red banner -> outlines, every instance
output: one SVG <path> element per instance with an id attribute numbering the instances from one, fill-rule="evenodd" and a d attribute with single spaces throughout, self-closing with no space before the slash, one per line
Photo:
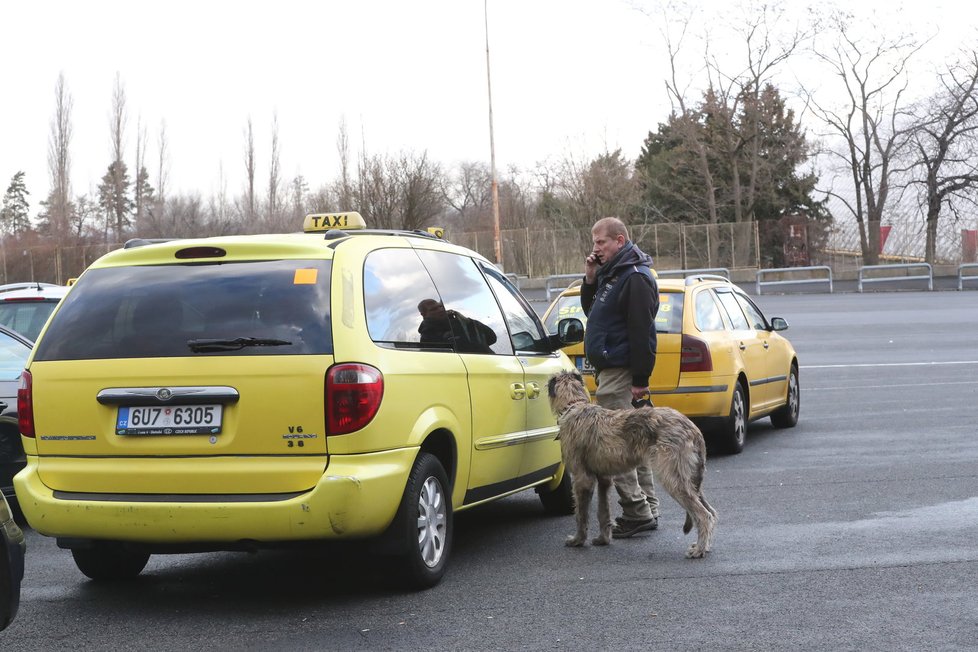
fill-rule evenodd
<path id="1" fill-rule="evenodd" d="M 879 249 L 879 253 L 882 253 L 885 243 L 892 228 L 892 225 L 881 225 L 880 228 Z"/>
<path id="2" fill-rule="evenodd" d="M 972 229 L 962 229 L 961 233 L 962 239 L 962 263 L 973 263 L 978 262 L 978 230 Z"/>

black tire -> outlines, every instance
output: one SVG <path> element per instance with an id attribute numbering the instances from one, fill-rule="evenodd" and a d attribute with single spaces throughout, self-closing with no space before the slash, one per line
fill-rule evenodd
<path id="1" fill-rule="evenodd" d="M 402 584 L 411 589 L 425 589 L 436 585 L 444 575 L 450 555 L 453 531 L 453 515 L 447 475 L 439 460 L 433 455 L 421 451 L 408 478 L 401 505 L 395 518 L 393 535 L 400 553 L 397 558 L 395 570 Z"/>
<path id="2" fill-rule="evenodd" d="M 725 422 L 721 427 L 720 434 L 723 446 L 728 453 L 737 454 L 741 452 L 745 444 L 748 418 L 748 413 L 743 386 L 738 382 L 735 387 L 731 401 L 730 413 Z"/>
<path id="3" fill-rule="evenodd" d="M 135 578 L 145 567 L 150 557 L 150 553 L 133 550 L 120 543 L 98 542 L 90 548 L 75 548 L 71 551 L 76 565 L 81 572 L 93 580 L 126 580 Z"/>
<path id="4" fill-rule="evenodd" d="M 797 366 L 793 363 L 789 373 L 787 393 L 785 405 L 771 414 L 771 421 L 773 426 L 777 428 L 790 428 L 795 426 L 798 422 L 800 411 L 800 386 Z"/>
<path id="5" fill-rule="evenodd" d="M 572 481 L 569 472 L 565 469 L 560 483 L 555 489 L 551 490 L 547 489 L 545 485 L 538 486 L 536 490 L 540 499 L 546 514 L 554 516 L 564 516 L 574 514 L 575 508 Z"/>

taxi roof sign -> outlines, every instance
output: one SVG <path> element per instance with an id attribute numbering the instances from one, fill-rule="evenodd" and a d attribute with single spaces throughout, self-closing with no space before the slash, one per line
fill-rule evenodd
<path id="1" fill-rule="evenodd" d="M 366 228 L 366 223 L 360 214 L 354 210 L 347 212 L 310 214 L 305 217 L 303 227 L 303 232 L 320 232 L 338 229 L 362 229 Z"/>

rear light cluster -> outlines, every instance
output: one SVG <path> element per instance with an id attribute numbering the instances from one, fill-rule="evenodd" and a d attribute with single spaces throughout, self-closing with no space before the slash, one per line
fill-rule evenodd
<path id="1" fill-rule="evenodd" d="M 683 334 L 681 342 L 681 349 L 680 372 L 688 372 L 713 371 L 712 359 L 708 345 L 704 340 L 689 335 Z"/>
<path id="2" fill-rule="evenodd" d="M 20 433 L 26 437 L 35 438 L 35 429 L 33 411 L 32 382 L 32 376 L 30 372 L 26 370 L 21 373 L 17 394 L 17 398 L 18 420 Z"/>
<path id="3" fill-rule="evenodd" d="M 362 364 L 347 363 L 334 366 L 327 372 L 325 394 L 327 429 L 327 435 L 347 434 L 365 427 L 373 418 L 379 409 L 383 395 L 383 376 L 376 368 Z"/>

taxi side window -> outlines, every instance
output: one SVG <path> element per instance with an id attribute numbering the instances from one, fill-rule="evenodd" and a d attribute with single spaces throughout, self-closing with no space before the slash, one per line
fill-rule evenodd
<path id="1" fill-rule="evenodd" d="M 419 256 L 438 289 L 451 327 L 453 340 L 456 350 L 460 353 L 497 354 L 510 355 L 514 352 L 501 311 L 485 280 L 472 259 L 447 252 L 431 251 L 418 251 Z"/>
<path id="2" fill-rule="evenodd" d="M 520 352 L 526 352 L 551 353 L 545 329 L 533 310 L 525 302 L 520 300 L 515 289 L 509 281 L 498 271 L 486 265 L 480 265 L 501 305 L 507 325 L 510 331 L 514 348 Z"/>
<path id="3" fill-rule="evenodd" d="M 436 332 L 431 319 L 425 320 L 424 313 L 429 304 L 440 304 L 441 298 L 427 271 L 415 251 L 411 249 L 382 249 L 369 253 L 364 264 L 364 286 L 365 308 L 368 332 L 374 342 L 400 348 L 421 348 L 452 351 L 451 337 L 447 336 L 443 330 Z"/>
<path id="4" fill-rule="evenodd" d="M 742 308 L 753 328 L 758 331 L 767 330 L 767 324 L 765 319 L 761 313 L 748 298 L 736 292 L 735 296 Z"/>
<path id="5" fill-rule="evenodd" d="M 732 324 L 734 330 L 751 330 L 750 324 L 744 315 L 739 303 L 731 291 L 722 289 L 718 289 L 716 293 Z"/>
<path id="6" fill-rule="evenodd" d="M 695 322 L 697 327 L 701 332 L 718 331 L 724 330 L 724 325 L 719 308 L 713 296 L 713 292 L 709 290 L 704 290 L 697 294 L 695 300 Z"/>

